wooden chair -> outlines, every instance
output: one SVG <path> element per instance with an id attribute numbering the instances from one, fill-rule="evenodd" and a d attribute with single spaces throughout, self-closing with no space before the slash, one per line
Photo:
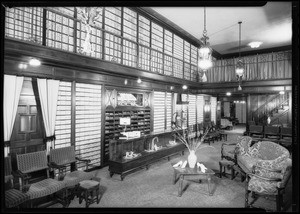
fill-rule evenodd
<path id="1" fill-rule="evenodd" d="M 29 196 L 30 200 L 30 207 L 37 205 L 38 199 L 45 198 L 47 195 L 47 199 L 51 199 L 49 203 L 43 204 L 42 207 L 50 205 L 59 202 L 65 205 L 64 202 L 59 200 L 55 197 L 49 198 L 49 196 L 52 196 L 59 191 L 64 191 L 65 185 L 63 182 L 53 179 L 49 177 L 49 167 L 48 165 L 46 151 L 40 151 L 36 152 L 22 154 L 16 154 L 17 166 L 18 169 L 15 174 L 19 177 L 21 190 Z M 41 171 L 46 171 L 46 178 L 41 180 L 31 177 L 32 173 L 40 172 Z"/>
<path id="2" fill-rule="evenodd" d="M 27 207 L 26 206 L 29 199 L 30 199 L 28 195 L 19 190 L 15 188 L 13 178 L 14 180 L 14 177 L 12 173 L 11 158 L 10 156 L 4 158 L 4 163 L 5 165 L 4 169 L 5 177 L 5 208 L 12 208 L 16 207 L 19 208 L 23 206 Z"/>
<path id="3" fill-rule="evenodd" d="M 78 187 L 79 182 L 86 180 L 89 180 L 95 177 L 95 172 L 87 172 L 83 170 L 78 170 L 77 162 L 85 162 L 85 170 L 88 170 L 88 166 L 91 161 L 87 159 L 83 159 L 79 157 L 76 157 L 75 150 L 74 146 L 69 146 L 67 147 L 59 148 L 55 149 L 51 149 L 49 156 L 50 167 L 59 171 L 55 176 L 55 180 L 56 179 L 65 183 L 66 191 L 66 195 L 60 196 L 61 200 L 65 201 L 66 206 L 68 206 L 75 195 Z M 71 169 L 68 171 L 68 167 Z"/>
<path id="4" fill-rule="evenodd" d="M 264 139 L 262 140 L 277 142 L 277 141 L 280 137 L 280 131 L 279 127 L 273 126 L 264 126 Z"/>
<path id="5" fill-rule="evenodd" d="M 292 128 L 288 127 L 281 127 L 280 130 L 280 137 L 278 141 L 278 143 L 286 148 L 291 152 L 292 151 L 291 146 L 292 148 L 292 139 L 293 141 L 292 134 Z"/>
<path id="6" fill-rule="evenodd" d="M 247 134 L 251 137 L 255 140 L 255 139 L 259 140 L 263 138 L 264 136 L 264 127 L 260 125 L 250 125 L 249 128 L 249 134 Z"/>

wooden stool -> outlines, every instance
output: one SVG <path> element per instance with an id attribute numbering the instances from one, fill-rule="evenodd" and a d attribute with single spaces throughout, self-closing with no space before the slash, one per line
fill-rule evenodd
<path id="1" fill-rule="evenodd" d="M 79 204 L 81 204 L 84 199 L 86 202 L 86 208 L 88 208 L 90 204 L 92 204 L 96 201 L 98 205 L 100 201 L 100 194 L 99 190 L 100 184 L 100 178 L 94 178 L 91 180 L 86 180 L 79 182 L 80 186 L 79 185 L 78 190 Z"/>
<path id="2" fill-rule="evenodd" d="M 220 172 L 220 178 L 222 178 L 222 176 L 223 172 L 225 176 L 225 169 L 226 167 L 231 170 L 231 180 L 234 179 L 235 175 L 235 171 L 233 167 L 235 165 L 234 162 L 225 160 L 221 160 L 220 162 L 219 160 Z"/>

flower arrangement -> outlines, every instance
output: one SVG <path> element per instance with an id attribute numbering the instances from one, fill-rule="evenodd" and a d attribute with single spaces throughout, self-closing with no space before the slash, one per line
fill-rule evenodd
<path id="1" fill-rule="evenodd" d="M 200 140 L 197 138 L 193 138 L 191 137 L 192 135 L 189 129 L 184 129 L 181 127 L 180 127 L 174 123 L 173 122 L 172 128 L 175 136 L 188 148 L 189 152 L 194 151 L 196 152 L 198 149 L 203 148 L 209 147 L 213 148 L 215 147 L 209 146 L 200 147 L 202 143 L 203 143 L 206 136 L 210 130 L 211 129 L 207 128 L 201 137 Z M 179 132 L 182 131 L 182 133 Z"/>

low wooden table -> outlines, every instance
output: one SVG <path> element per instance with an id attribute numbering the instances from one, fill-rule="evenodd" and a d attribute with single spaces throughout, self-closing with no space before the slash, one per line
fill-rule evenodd
<path id="1" fill-rule="evenodd" d="M 205 172 L 201 172 L 201 169 L 197 167 L 197 165 L 196 164 L 195 168 L 190 168 L 187 163 L 186 168 L 177 167 L 173 167 L 174 164 L 176 164 L 176 163 L 172 163 L 172 166 L 174 170 L 173 180 L 173 184 L 176 184 L 177 179 L 177 175 L 179 175 L 179 181 L 178 196 L 181 197 L 182 195 L 183 181 L 185 176 L 197 176 L 204 177 L 208 182 L 208 192 L 211 197 L 213 194 L 211 190 L 211 176 L 215 174 L 216 173 L 212 170 L 208 168 L 207 168 Z M 201 179 L 199 181 L 201 184 Z"/>

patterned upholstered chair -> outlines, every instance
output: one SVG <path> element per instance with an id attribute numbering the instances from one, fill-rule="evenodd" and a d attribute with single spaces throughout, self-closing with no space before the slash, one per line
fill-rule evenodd
<path id="1" fill-rule="evenodd" d="M 14 176 L 12 175 L 11 158 L 10 156 L 4 158 L 5 170 L 4 169 L 5 175 L 5 207 L 8 208 L 19 207 L 28 205 L 25 203 L 29 200 L 29 196 L 21 191 L 17 189 L 14 188 L 14 184 L 13 180 Z"/>
<path id="2" fill-rule="evenodd" d="M 46 151 L 38 151 L 40 152 L 35 152 L 23 154 L 16 154 L 17 165 L 18 171 L 17 169 L 17 174 L 20 179 L 20 186 L 23 191 L 29 196 L 30 200 L 30 207 L 35 206 L 38 199 L 48 196 L 52 196 L 59 191 L 64 190 L 65 185 L 63 182 L 55 180 L 56 179 L 49 178 L 49 168 L 47 158 Z M 40 180 L 36 182 L 35 180 L 31 178 L 30 174 L 38 172 L 43 170 L 47 171 L 46 172 L 47 178 Z M 63 201 L 57 201 L 55 197 L 53 197 L 53 202 L 60 202 L 64 205 Z"/>
<path id="3" fill-rule="evenodd" d="M 88 170 L 88 165 L 91 161 L 87 159 L 83 159 L 79 157 L 76 157 L 75 150 L 74 146 L 64 147 L 55 149 L 51 149 L 49 156 L 50 167 L 57 170 L 58 172 L 55 177 L 56 180 L 62 181 L 65 185 L 67 193 L 66 194 L 66 198 L 62 199 L 66 202 L 66 206 L 68 206 L 70 202 L 74 197 L 76 189 L 81 181 L 85 180 L 89 180 L 95 177 L 95 172 L 89 172 L 81 170 L 78 170 L 77 163 L 81 161 L 85 163 L 85 170 Z M 70 167 L 70 170 L 67 168 Z"/>
<path id="4" fill-rule="evenodd" d="M 242 167 L 246 167 L 249 172 L 247 172 L 245 189 L 246 187 L 245 202 L 245 207 L 251 207 L 255 200 L 249 203 L 249 194 L 251 191 L 253 199 L 254 197 L 263 195 L 272 196 L 276 196 L 276 211 L 281 211 L 283 200 L 283 196 L 288 181 L 291 175 L 292 161 L 288 150 L 282 146 L 273 142 L 267 141 L 260 141 L 252 146 L 244 155 L 247 158 L 243 160 L 244 166 Z M 250 161 L 250 163 L 248 164 L 245 163 Z"/>

